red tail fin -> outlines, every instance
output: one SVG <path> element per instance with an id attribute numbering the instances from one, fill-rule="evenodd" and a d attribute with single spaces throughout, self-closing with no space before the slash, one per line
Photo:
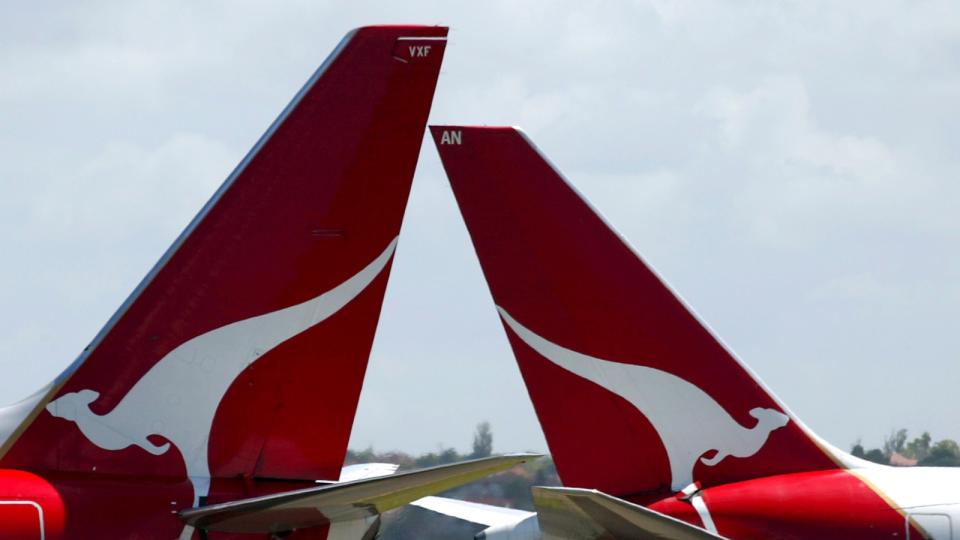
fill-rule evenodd
<path id="1" fill-rule="evenodd" d="M 349 33 L 79 359 L 44 395 L 38 396 L 25 420 L 0 451 L 2 467 L 190 476 L 202 496 L 204 477 L 337 478 L 341 467 L 443 53 L 446 27 L 365 27 Z"/>
<path id="2" fill-rule="evenodd" d="M 665 489 L 679 490 L 695 480 L 708 485 L 779 473 L 835 467 L 835 460 L 725 348 L 561 176 L 518 129 L 440 126 L 431 130 L 560 474 L 566 485 L 593 488 L 618 496 Z"/>

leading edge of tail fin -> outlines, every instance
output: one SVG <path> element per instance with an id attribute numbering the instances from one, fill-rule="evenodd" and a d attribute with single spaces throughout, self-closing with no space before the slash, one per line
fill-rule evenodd
<path id="1" fill-rule="evenodd" d="M 191 477 L 197 496 L 205 493 L 204 477 L 337 478 L 345 452 L 396 243 L 444 51 L 446 27 L 396 26 L 358 28 L 346 36 L 79 358 L 35 403 L 29 415 L 0 449 L 0 466 L 32 469 Z"/>
<path id="2" fill-rule="evenodd" d="M 519 129 L 510 127 L 431 126 L 432 134 L 564 485 L 597 489 L 616 495 L 682 489 L 694 481 L 710 485 L 775 474 L 837 467 L 839 457 L 798 422 L 740 361 L 728 350 L 561 175 Z"/>

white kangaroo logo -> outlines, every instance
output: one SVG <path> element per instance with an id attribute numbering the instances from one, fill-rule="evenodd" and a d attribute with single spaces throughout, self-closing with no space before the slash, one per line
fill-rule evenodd
<path id="1" fill-rule="evenodd" d="M 714 466 L 729 456 L 744 458 L 754 455 L 764 446 L 771 432 L 786 425 L 790 420 L 787 415 L 771 408 L 754 408 L 748 412 L 758 423 L 750 430 L 742 426 L 718 403 L 700 388 L 672 374 L 649 367 L 615 362 L 592 357 L 563 347 L 549 341 L 529 330 L 514 319 L 502 308 L 497 308 L 507 324 L 524 342 L 549 361 L 626 399 L 649 420 L 662 440 L 670 464 L 673 489 L 679 491 L 693 482 L 693 470 L 697 460 L 708 466 Z M 704 458 L 704 454 L 711 451 L 717 452 L 712 458 Z"/>
<path id="2" fill-rule="evenodd" d="M 354 299 L 380 274 L 394 252 L 397 242 L 396 237 L 380 255 L 362 270 L 336 287 L 308 301 L 276 311 L 229 324 L 188 340 L 164 356 L 132 387 L 111 412 L 101 416 L 92 412 L 88 406 L 99 397 L 99 392 L 88 389 L 66 394 L 48 404 L 46 408 L 53 416 L 72 421 L 92 443 L 106 450 L 119 450 L 135 445 L 154 455 L 164 454 L 172 443 L 181 451 L 194 492 L 194 506 L 209 490 L 208 440 L 217 408 L 232 383 L 241 372 L 275 347 L 330 317 Z M 160 435 L 171 442 L 157 445 L 147 439 L 151 435 Z"/>

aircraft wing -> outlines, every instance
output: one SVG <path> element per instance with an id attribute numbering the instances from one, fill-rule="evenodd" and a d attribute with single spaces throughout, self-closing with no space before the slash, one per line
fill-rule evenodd
<path id="1" fill-rule="evenodd" d="M 359 463 L 361 464 L 348 465 L 342 467 L 338 480 L 315 480 L 316 484 L 330 485 L 340 483 L 391 475 L 395 473 L 399 467 L 399 464 L 385 463 Z"/>
<path id="2" fill-rule="evenodd" d="M 389 463 L 361 463 L 359 464 L 344 466 L 341 470 L 339 481 L 341 483 L 392 475 L 396 473 L 400 465 Z"/>
<path id="3" fill-rule="evenodd" d="M 455 518 L 489 527 L 496 527 L 518 523 L 536 514 L 532 512 L 442 497 L 429 496 L 409 503 L 412 505 Z"/>
<path id="4" fill-rule="evenodd" d="M 431 494 L 444 491 L 539 457 L 535 454 L 514 454 L 493 457 L 440 466 L 388 476 L 339 483 L 234 501 L 180 511 L 179 516 L 187 524 L 201 530 L 237 533 L 272 533 L 360 519 L 373 516 Z"/>
<path id="5" fill-rule="evenodd" d="M 586 540 L 601 539 L 634 540 L 638 539 L 691 540 L 723 540 L 723 538 L 705 530 L 652 510 L 594 490 L 569 488 L 533 487 L 532 491 L 535 505 L 538 509 L 540 526 L 544 540 Z"/>

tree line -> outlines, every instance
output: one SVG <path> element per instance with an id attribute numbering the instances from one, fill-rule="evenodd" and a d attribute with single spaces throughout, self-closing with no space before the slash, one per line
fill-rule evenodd
<path id="1" fill-rule="evenodd" d="M 547 457 L 491 476 L 440 495 L 459 499 L 527 510 L 533 510 L 530 488 L 537 485 L 561 485 L 552 460 Z M 892 432 L 885 438 L 882 447 L 866 449 L 859 440 L 853 445 L 851 453 L 857 457 L 885 465 L 910 466 L 960 466 L 960 446 L 952 439 L 933 440 L 928 431 L 910 440 L 907 429 L 899 429 Z M 434 513 L 415 507 L 408 506 L 383 515 L 380 540 L 428 540 L 454 538 L 470 538 L 484 527 Z M 483 421 L 475 429 L 471 451 L 464 453 L 450 447 L 416 456 L 401 452 L 375 452 L 372 448 L 348 451 L 346 464 L 380 462 L 397 463 L 401 470 L 410 470 L 491 456 L 494 450 L 492 429 L 489 423 Z"/>
<path id="2" fill-rule="evenodd" d="M 530 488 L 536 485 L 556 486 L 560 484 L 552 459 L 543 458 L 513 468 L 441 494 L 444 496 L 499 506 L 533 510 L 533 505 Z M 485 527 L 410 506 L 386 513 L 382 518 L 380 540 L 434 540 L 454 538 L 471 538 Z M 400 464 L 400 470 L 410 470 L 486 457 L 493 455 L 494 441 L 491 425 L 487 422 L 482 422 L 477 426 L 473 436 L 472 450 L 463 454 L 454 448 L 442 448 L 416 457 L 402 452 L 375 452 L 372 448 L 348 451 L 346 464 L 381 462 Z"/>
<path id="3" fill-rule="evenodd" d="M 861 442 L 857 441 L 853 446 L 851 453 L 855 456 L 870 461 L 886 465 L 911 466 L 954 467 L 960 466 L 960 445 L 952 439 L 944 439 L 934 442 L 929 432 L 923 432 L 919 437 L 909 440 L 907 428 L 892 431 L 884 440 L 883 446 L 879 448 L 865 449 Z"/>

